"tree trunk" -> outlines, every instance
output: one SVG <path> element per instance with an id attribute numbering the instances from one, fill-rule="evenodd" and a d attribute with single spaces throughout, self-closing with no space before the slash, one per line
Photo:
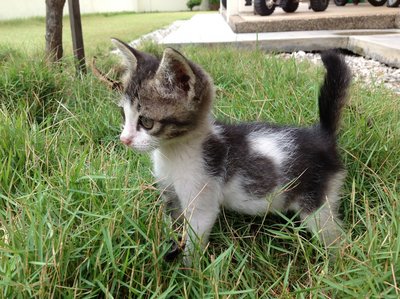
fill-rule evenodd
<path id="1" fill-rule="evenodd" d="M 62 39 L 62 28 L 63 8 L 66 0 L 46 0 L 46 33 L 45 37 L 46 41 L 46 53 L 47 59 L 51 62 L 55 62 L 61 59 L 63 54 Z"/>

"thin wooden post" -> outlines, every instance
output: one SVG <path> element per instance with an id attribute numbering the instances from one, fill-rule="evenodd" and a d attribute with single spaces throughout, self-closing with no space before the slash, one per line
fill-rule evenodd
<path id="1" fill-rule="evenodd" d="M 79 0 L 68 0 L 69 10 L 69 14 L 71 30 L 73 45 L 73 49 L 74 55 L 77 60 L 77 71 L 82 74 L 86 74 L 85 56 L 84 51 L 84 47 L 82 30 L 81 19 L 80 11 Z"/>

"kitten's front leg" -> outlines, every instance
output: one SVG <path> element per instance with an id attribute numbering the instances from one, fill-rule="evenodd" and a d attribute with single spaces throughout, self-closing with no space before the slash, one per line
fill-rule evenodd
<path id="1" fill-rule="evenodd" d="M 218 215 L 219 211 L 218 209 L 214 209 L 210 210 L 202 211 L 198 209 L 193 209 L 185 218 L 185 227 L 184 238 L 185 242 L 184 257 L 184 262 L 185 266 L 191 266 L 192 264 L 193 257 L 200 253 L 195 250 L 201 250 L 205 248 L 208 242 L 209 237 L 210 233 Z"/>
<path id="2" fill-rule="evenodd" d="M 159 184 L 161 190 L 161 195 L 163 200 L 164 210 L 164 221 L 170 225 L 171 229 L 178 232 L 183 222 L 183 212 L 180 203 L 179 199 L 174 189 L 171 185 L 167 186 L 162 186 L 162 184 Z M 168 263 L 174 260 L 182 253 L 183 249 L 181 236 L 177 240 L 173 238 L 169 240 L 171 247 L 164 257 L 164 258 Z"/>
<path id="3" fill-rule="evenodd" d="M 206 186 L 198 192 L 188 192 L 184 198 L 180 197 L 181 205 L 183 209 L 184 217 L 184 239 L 185 243 L 184 256 L 184 264 L 189 267 L 192 263 L 193 258 L 196 254 L 196 249 L 203 249 L 206 247 L 210 233 L 219 213 L 222 194 L 218 189 L 211 186 Z"/>
<path id="4" fill-rule="evenodd" d="M 179 199 L 173 187 L 169 186 L 164 188 L 163 189 L 161 193 L 163 200 L 164 204 L 165 214 L 171 217 L 174 223 L 174 224 L 178 222 L 182 222 L 182 218 L 183 214 Z"/>

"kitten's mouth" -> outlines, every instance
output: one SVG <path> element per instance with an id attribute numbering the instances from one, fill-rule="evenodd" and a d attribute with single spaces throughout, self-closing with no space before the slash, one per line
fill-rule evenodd
<path id="1" fill-rule="evenodd" d="M 138 152 L 144 153 L 152 151 L 156 149 L 156 146 L 152 145 L 153 144 L 147 145 L 136 145 L 132 142 L 127 146 L 130 148 Z"/>
<path id="2" fill-rule="evenodd" d="M 134 140 L 130 139 L 122 139 L 121 137 L 121 143 L 130 148 L 136 151 L 141 152 L 147 152 L 155 149 L 156 147 L 152 144 L 135 144 Z"/>

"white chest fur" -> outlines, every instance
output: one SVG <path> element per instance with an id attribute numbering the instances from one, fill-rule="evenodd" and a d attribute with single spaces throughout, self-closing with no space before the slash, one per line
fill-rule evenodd
<path id="1" fill-rule="evenodd" d="M 204 168 L 204 164 L 202 155 L 201 142 L 190 143 L 192 144 L 181 145 L 177 148 L 158 149 L 153 152 L 154 173 L 160 186 L 164 188 L 169 188 L 173 187 L 179 198 L 181 205 L 186 206 L 192 201 L 200 195 L 205 196 L 207 192 L 207 197 L 212 196 L 211 193 L 216 191 L 215 189 L 216 185 L 206 173 Z"/>

